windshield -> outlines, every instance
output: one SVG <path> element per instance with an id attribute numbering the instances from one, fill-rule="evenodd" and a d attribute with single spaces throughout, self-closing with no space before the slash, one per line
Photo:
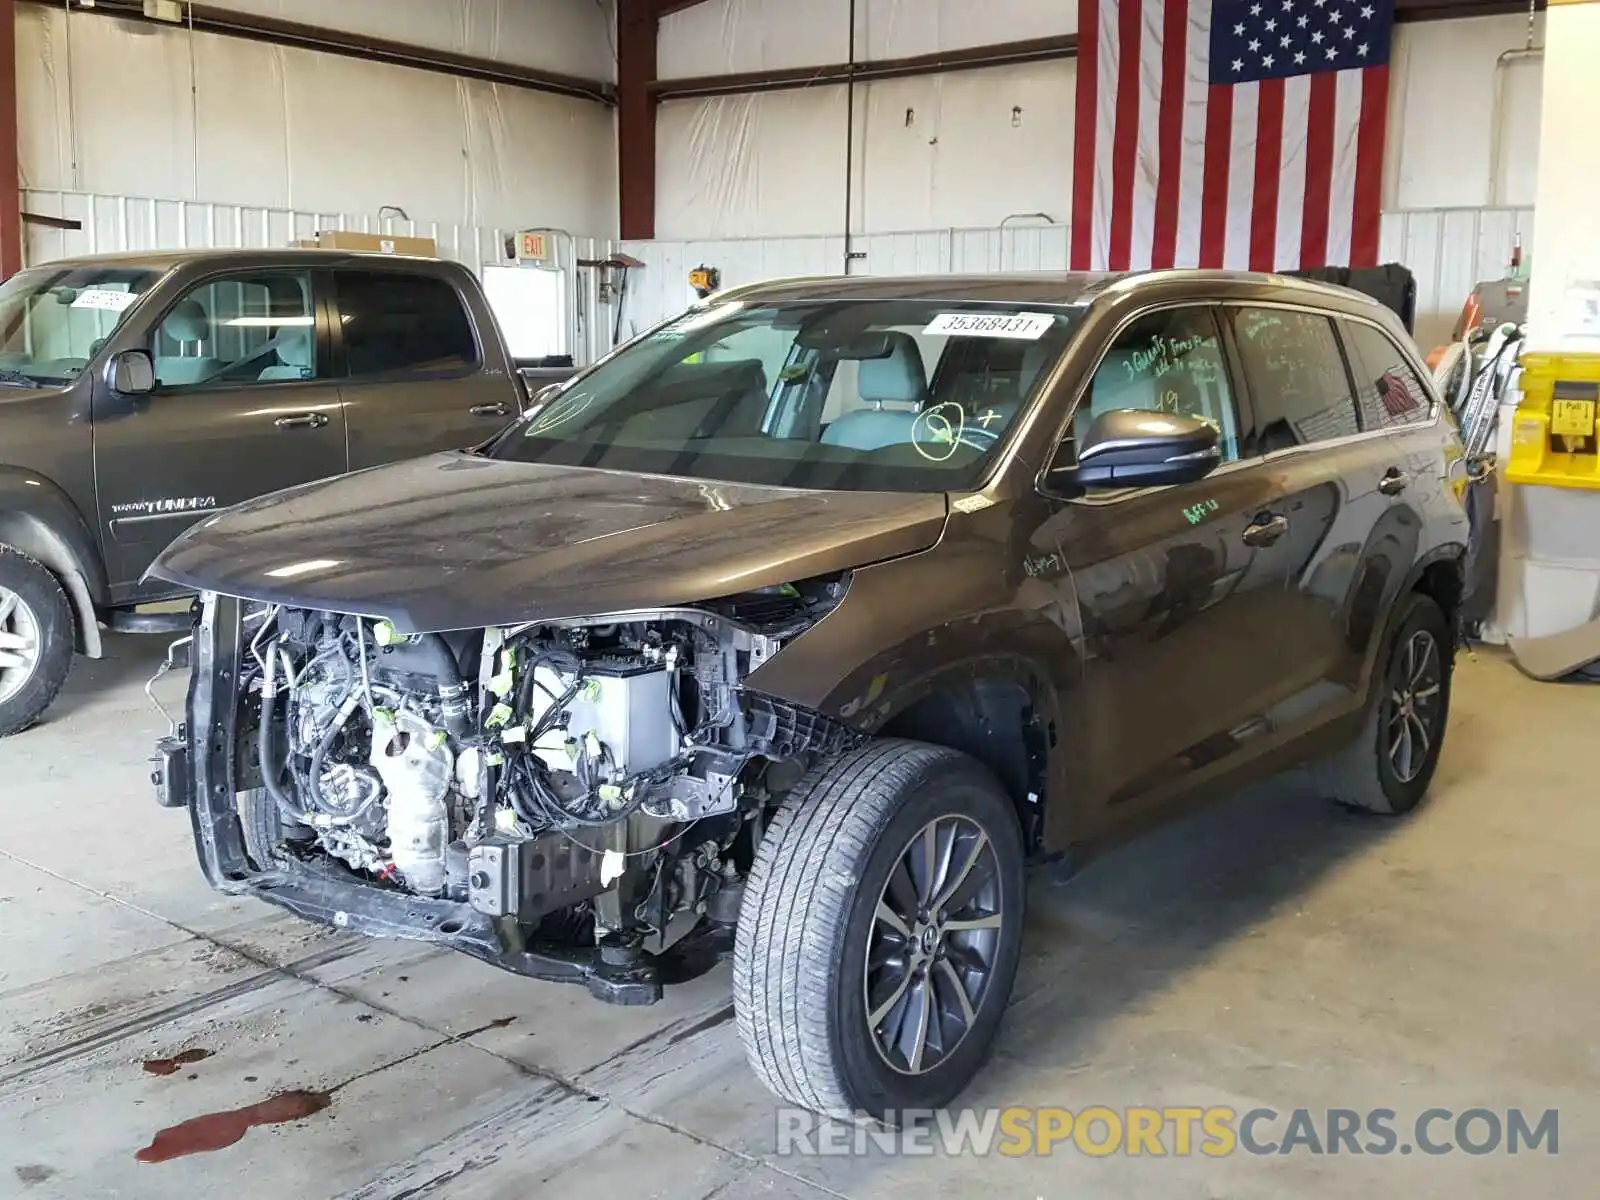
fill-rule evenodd
<path id="1" fill-rule="evenodd" d="M 0 386 L 37 386 L 67 383 L 87 366 L 138 298 L 160 277 L 156 272 L 135 268 L 81 267 L 46 267 L 20 272 L 0 286 Z"/>
<path id="2" fill-rule="evenodd" d="M 732 301 L 695 309 L 637 340 L 514 425 L 487 449 L 496 458 L 824 490 L 945 491 L 973 487 L 1079 324 L 1080 313 L 944 301 L 861 301 L 749 306 Z"/>

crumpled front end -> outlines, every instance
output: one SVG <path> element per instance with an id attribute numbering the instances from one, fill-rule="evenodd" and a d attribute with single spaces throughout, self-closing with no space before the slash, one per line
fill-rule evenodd
<path id="1" fill-rule="evenodd" d="M 838 575 L 685 608 L 643 611 L 523 627 L 405 636 L 382 620 L 205 595 L 193 642 L 186 733 L 163 744 L 156 780 L 166 803 L 189 807 L 201 866 L 213 888 L 257 896 L 314 921 L 371 935 L 432 941 L 530 976 L 586 984 L 599 998 L 645 1004 L 659 997 L 665 959 L 712 962 L 730 946 L 746 872 L 769 805 L 818 757 L 853 745 L 861 735 L 825 716 L 744 688 L 743 679 L 838 605 L 849 579 Z"/>

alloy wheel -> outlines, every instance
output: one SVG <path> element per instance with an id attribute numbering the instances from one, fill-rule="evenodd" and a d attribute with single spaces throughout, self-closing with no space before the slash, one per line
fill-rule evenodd
<path id="1" fill-rule="evenodd" d="M 1437 739 L 1442 697 L 1443 663 L 1436 637 L 1426 629 L 1413 632 L 1396 655 L 1391 670 L 1384 723 L 1386 752 L 1396 777 L 1402 784 L 1411 782 L 1425 769 Z"/>
<path id="2" fill-rule="evenodd" d="M 41 643 L 38 618 L 17 592 L 0 587 L 0 704 L 8 701 L 21 692 L 37 671 L 41 656 Z"/>
<path id="3" fill-rule="evenodd" d="M 1004 919 L 999 861 L 987 832 L 968 816 L 941 816 L 927 823 L 903 848 L 879 896 L 868 941 L 864 993 L 867 1022 L 877 1052 L 893 1070 L 919 1076 L 935 1068 L 953 1052 L 971 1029 L 994 975 Z"/>

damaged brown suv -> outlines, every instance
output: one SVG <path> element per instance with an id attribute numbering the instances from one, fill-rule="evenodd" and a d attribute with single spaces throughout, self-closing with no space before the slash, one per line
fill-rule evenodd
<path id="1" fill-rule="evenodd" d="M 1139 275 L 786 281 L 726 293 L 651 331 L 585 372 L 487 445 L 288 490 L 205 520 L 163 554 L 155 575 L 203 593 L 186 730 L 160 746 L 162 801 L 190 809 L 202 865 L 212 885 L 358 932 L 436 941 L 531 977 L 580 983 L 613 1003 L 650 1003 L 665 983 L 731 954 L 738 1026 L 754 1068 L 778 1094 L 814 1109 L 879 1115 L 948 1103 L 977 1070 L 996 1034 L 1018 961 L 1029 856 L 1089 850 L 1213 792 L 1311 764 L 1332 798 L 1385 813 L 1410 810 L 1429 786 L 1445 730 L 1467 521 L 1449 475 L 1460 448 L 1399 321 L 1356 293 L 1272 277 L 1203 271 Z"/>

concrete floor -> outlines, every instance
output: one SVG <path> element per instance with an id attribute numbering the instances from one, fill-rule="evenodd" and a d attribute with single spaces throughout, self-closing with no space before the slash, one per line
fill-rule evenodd
<path id="1" fill-rule="evenodd" d="M 571 1197 L 989 1197 L 1590 1196 L 1600 1167 L 1600 1062 L 1595 1018 L 1600 981 L 1600 820 L 1589 750 L 1600 716 L 1600 689 L 1531 684 L 1498 658 L 1462 664 L 1448 750 L 1430 804 L 1408 821 L 1365 820 L 1280 786 L 1254 791 L 1099 860 L 1066 884 L 1035 878 L 1025 965 L 995 1059 L 965 1099 L 972 1105 L 1212 1105 L 1398 1110 L 1402 1132 L 1426 1107 L 1560 1109 L 1560 1153 L 1485 1156 L 1087 1157 L 1067 1147 L 1048 1157 L 776 1157 L 774 1103 L 747 1072 L 731 1021 L 724 967 L 647 1010 L 607 1009 L 574 990 L 523 981 L 455 955 L 333 934 L 212 893 L 200 882 L 184 816 L 152 805 L 143 758 L 162 726 L 140 692 L 161 651 L 151 640 L 116 638 L 105 662 L 80 665 L 49 724 L 0 744 L 0 1196 L 47 1197 Z M 302 1121 L 254 1129 L 228 1148 L 149 1166 L 134 1159 L 157 1131 L 194 1117 L 248 1105 L 293 1088 L 332 1092 L 332 1106 Z M 148 1075 L 140 1063 L 190 1049 L 211 1053 L 167 1077 Z"/>

